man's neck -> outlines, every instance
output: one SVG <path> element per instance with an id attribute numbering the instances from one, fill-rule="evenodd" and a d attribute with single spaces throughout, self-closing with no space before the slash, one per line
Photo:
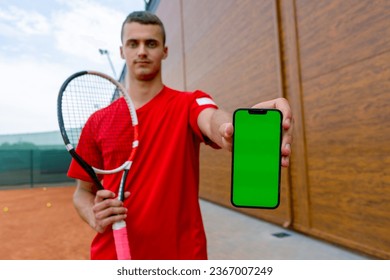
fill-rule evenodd
<path id="1" fill-rule="evenodd" d="M 149 81 L 144 81 L 132 80 L 131 78 L 129 88 L 128 86 L 130 97 L 132 98 L 134 105 L 136 109 L 140 108 L 150 101 L 151 100 L 162 90 L 164 86 L 160 79 Z"/>

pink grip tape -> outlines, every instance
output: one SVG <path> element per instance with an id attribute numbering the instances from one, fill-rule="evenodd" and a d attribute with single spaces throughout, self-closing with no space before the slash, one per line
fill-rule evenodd
<path id="1" fill-rule="evenodd" d="M 117 254 L 117 259 L 120 260 L 129 260 L 131 259 L 129 243 L 128 242 L 128 238 L 126 225 L 124 221 L 119 221 L 121 222 L 114 223 L 113 226 L 113 232 L 115 243 L 116 250 Z"/>

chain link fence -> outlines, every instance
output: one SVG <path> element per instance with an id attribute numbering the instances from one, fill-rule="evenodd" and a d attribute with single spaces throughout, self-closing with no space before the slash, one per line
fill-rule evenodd
<path id="1" fill-rule="evenodd" d="M 0 187 L 7 186 L 24 185 L 28 185 L 32 187 L 37 184 L 41 184 L 65 182 L 75 181 L 67 177 L 66 175 L 71 159 L 71 157 L 66 150 L 52 149 L 47 150 L 33 149 L 26 150 L 22 149 L 17 149 L 13 150 L 0 150 Z"/>

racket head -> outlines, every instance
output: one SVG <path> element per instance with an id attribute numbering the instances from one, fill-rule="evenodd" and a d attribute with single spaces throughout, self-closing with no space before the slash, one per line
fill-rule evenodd
<path id="1" fill-rule="evenodd" d="M 138 147 L 138 121 L 134 106 L 129 96 L 123 86 L 113 78 L 103 73 L 95 71 L 82 71 L 75 73 L 65 80 L 59 91 L 57 103 L 57 109 L 59 128 L 66 147 L 72 156 L 94 181 L 101 190 L 100 178 L 97 174 L 109 174 L 118 172 L 126 168 L 129 164 L 123 164 L 131 158 L 131 154 L 134 158 L 134 141 L 135 139 Z M 98 145 L 95 135 L 99 128 L 101 140 L 102 146 Z M 104 154 L 99 157 L 96 156 L 96 149 L 101 149 L 102 152 L 109 151 L 109 154 Z M 102 158 L 109 155 L 111 164 L 107 164 Z M 77 148 L 80 142 L 82 145 L 82 152 L 79 152 Z M 131 142 L 133 138 L 133 146 L 127 144 Z M 126 145 L 118 145 L 118 143 L 126 143 Z M 114 133 L 104 133 L 106 130 Z M 106 129 L 111 127 L 111 131 Z"/>

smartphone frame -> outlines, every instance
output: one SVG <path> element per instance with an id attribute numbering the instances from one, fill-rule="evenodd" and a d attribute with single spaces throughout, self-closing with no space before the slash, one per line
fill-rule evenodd
<path id="1" fill-rule="evenodd" d="M 256 205 L 240 204 L 234 201 L 234 188 L 238 186 L 234 186 L 235 160 L 235 144 L 236 139 L 235 138 L 235 133 L 233 136 L 232 154 L 231 169 L 231 202 L 233 206 L 241 208 L 250 208 L 271 209 L 275 209 L 279 206 L 280 202 L 280 193 L 281 171 L 281 155 L 282 133 L 282 124 L 283 116 L 281 111 L 277 109 L 255 108 L 239 108 L 234 111 L 233 118 L 233 126 L 236 127 L 236 114 L 240 111 L 245 111 L 249 114 L 260 115 L 264 115 L 271 111 L 276 112 L 280 115 L 280 122 L 278 125 L 279 136 L 276 138 L 279 140 L 278 159 L 278 166 L 275 166 L 278 174 L 277 182 L 278 186 L 277 187 L 278 191 L 276 204 L 272 205 L 260 205 L 260 203 Z M 261 187 L 261 181 L 258 186 Z"/>

